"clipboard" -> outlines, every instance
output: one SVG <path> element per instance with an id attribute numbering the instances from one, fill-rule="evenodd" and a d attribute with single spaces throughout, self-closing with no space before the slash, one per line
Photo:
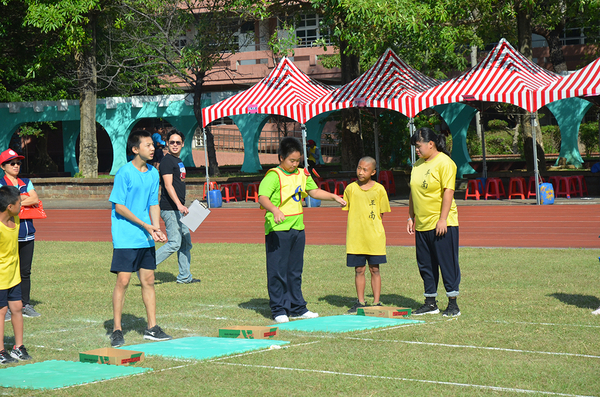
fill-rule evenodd
<path id="1" fill-rule="evenodd" d="M 205 205 L 197 200 L 194 200 L 188 208 L 188 214 L 181 218 L 181 222 L 189 228 L 194 233 L 200 225 L 206 218 L 211 212 Z"/>

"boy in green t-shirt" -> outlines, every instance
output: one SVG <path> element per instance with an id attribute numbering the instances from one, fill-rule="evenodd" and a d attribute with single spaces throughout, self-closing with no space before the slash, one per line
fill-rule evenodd
<path id="1" fill-rule="evenodd" d="M 308 173 L 308 169 L 298 169 L 302 154 L 302 145 L 297 139 L 290 137 L 282 138 L 278 151 L 280 165 L 268 171 L 259 187 L 259 202 L 266 211 L 265 218 L 265 236 L 268 290 L 273 319 L 278 323 L 288 322 L 290 318 L 315 318 L 319 315 L 308 310 L 301 289 L 305 238 L 303 218 L 302 199 L 308 195 L 315 199 L 326 200 L 334 200 L 344 207 L 347 203 L 337 195 L 319 189 Z"/>
<path id="2" fill-rule="evenodd" d="M 386 236 L 382 221 L 383 213 L 391 211 L 386 190 L 382 185 L 371 179 L 376 174 L 376 162 L 371 156 L 360 159 L 357 169 L 357 181 L 348 185 L 344 192 L 344 199 L 348 205 L 342 209 L 348 211 L 346 246 L 347 260 L 347 267 L 355 267 L 355 283 L 358 301 L 349 309 L 347 313 L 356 313 L 359 307 L 365 307 L 365 291 L 366 281 L 365 272 L 367 263 L 371 274 L 371 284 L 374 299 L 373 306 L 380 306 L 381 280 L 379 265 L 386 262 Z"/>

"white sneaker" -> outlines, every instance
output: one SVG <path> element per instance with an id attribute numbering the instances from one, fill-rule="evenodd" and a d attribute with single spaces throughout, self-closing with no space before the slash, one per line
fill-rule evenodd
<path id="1" fill-rule="evenodd" d="M 593 315 L 600 315 L 600 306 L 599 308 L 592 312 Z"/>
<path id="2" fill-rule="evenodd" d="M 293 319 L 308 319 L 315 318 L 319 317 L 318 313 L 310 312 L 312 311 L 308 311 L 303 314 L 299 316 L 292 316 Z"/>
<path id="3" fill-rule="evenodd" d="M 274 320 L 277 323 L 284 323 L 289 322 L 289 319 L 287 315 L 279 315 L 275 317 Z"/>

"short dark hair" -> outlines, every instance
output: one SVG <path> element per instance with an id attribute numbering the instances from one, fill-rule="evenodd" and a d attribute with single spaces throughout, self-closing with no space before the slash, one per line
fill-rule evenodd
<path id="1" fill-rule="evenodd" d="M 168 143 L 168 142 L 173 135 L 179 135 L 181 138 L 183 143 L 185 140 L 184 134 L 176 129 L 173 129 L 167 133 L 167 145 Z"/>
<path id="2" fill-rule="evenodd" d="M 140 142 L 142 137 L 152 137 L 152 135 L 147 131 L 139 129 L 135 130 L 133 130 L 130 134 L 127 141 L 127 155 L 129 155 L 133 156 L 134 154 L 132 150 L 135 147 L 139 149 Z"/>
<path id="3" fill-rule="evenodd" d="M 6 211 L 7 207 L 12 204 L 16 203 L 20 197 L 20 193 L 19 189 L 14 186 L 2 186 L 0 189 L 0 212 Z"/>
<path id="4" fill-rule="evenodd" d="M 296 151 L 302 153 L 303 149 L 302 145 L 298 139 L 291 137 L 284 137 L 280 142 L 278 150 L 279 160 L 282 161 L 288 157 L 291 154 Z"/>

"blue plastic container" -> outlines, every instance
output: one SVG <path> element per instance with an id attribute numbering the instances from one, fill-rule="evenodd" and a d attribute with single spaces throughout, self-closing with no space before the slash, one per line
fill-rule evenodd
<path id="1" fill-rule="evenodd" d="M 540 203 L 544 205 L 554 204 L 554 192 L 553 187 L 551 183 L 542 183 L 540 184 L 539 185 L 539 191 Z"/>
<path id="2" fill-rule="evenodd" d="M 210 190 L 208 193 L 210 203 L 209 204 L 210 208 L 217 208 L 222 207 L 222 198 L 221 191 L 219 190 Z"/>
<path id="3" fill-rule="evenodd" d="M 321 203 L 321 200 L 315 199 L 309 196 L 308 195 L 305 199 L 306 207 L 320 207 Z"/>

